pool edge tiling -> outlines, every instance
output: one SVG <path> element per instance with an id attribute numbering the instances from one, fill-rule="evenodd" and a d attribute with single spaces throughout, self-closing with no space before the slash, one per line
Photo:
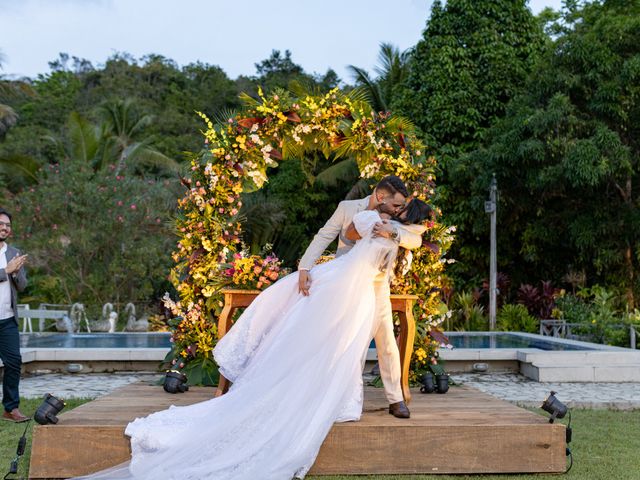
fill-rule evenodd
<path id="1" fill-rule="evenodd" d="M 527 377 L 540 382 L 640 382 L 640 351 L 631 349 L 556 338 L 510 331 L 509 335 L 519 337 L 523 340 L 530 340 L 532 344 L 542 341 L 572 348 L 568 350 L 544 350 L 537 348 L 467 348 L 441 349 L 440 356 L 446 362 L 462 363 L 476 362 L 488 365 L 499 362 L 511 362 L 517 366 L 519 372 Z M 497 335 L 493 332 L 464 332 L 469 336 L 486 336 Z M 452 337 L 461 335 L 461 332 L 451 332 Z"/>

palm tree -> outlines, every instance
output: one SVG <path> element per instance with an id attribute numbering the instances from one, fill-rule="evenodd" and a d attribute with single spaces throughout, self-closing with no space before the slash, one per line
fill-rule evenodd
<path id="1" fill-rule="evenodd" d="M 377 76 L 374 80 L 365 69 L 351 65 L 347 66 L 351 71 L 357 84 L 363 88 L 368 101 L 375 111 L 388 111 L 395 87 L 403 82 L 408 74 L 410 51 L 408 50 L 402 52 L 396 47 L 389 43 L 381 43 L 378 58 L 378 64 L 373 68 Z"/>
<path id="2" fill-rule="evenodd" d="M 116 174 L 129 167 L 139 171 L 149 168 L 163 171 L 174 172 L 181 170 L 179 164 L 152 147 L 154 139 L 149 137 L 138 140 L 144 133 L 144 129 L 152 123 L 153 119 L 151 115 L 139 113 L 130 99 L 110 101 L 103 104 L 100 110 L 103 121 L 103 135 L 106 142 L 105 148 L 112 151 L 116 157 Z"/>
<path id="3" fill-rule="evenodd" d="M 136 141 L 135 137 L 139 136 L 143 124 L 147 122 L 146 116 L 137 119 L 121 104 L 126 102 L 118 102 L 114 105 L 109 105 L 108 112 L 116 114 L 112 116 L 113 123 L 109 119 L 98 125 L 92 123 L 77 112 L 72 112 L 67 121 L 64 137 L 48 136 L 47 139 L 56 146 L 62 157 L 88 164 L 96 171 L 103 169 L 110 165 L 116 165 L 115 174 L 117 175 L 127 168 L 140 172 L 150 168 L 156 170 L 167 173 L 172 173 L 180 170 L 180 165 L 174 160 L 155 150 L 152 146 L 153 139 L 149 137 Z"/>

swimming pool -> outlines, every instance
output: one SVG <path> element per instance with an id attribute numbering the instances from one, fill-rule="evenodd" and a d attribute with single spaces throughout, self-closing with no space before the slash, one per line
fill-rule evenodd
<path id="1" fill-rule="evenodd" d="M 558 338 L 541 336 L 542 335 L 505 332 L 445 332 L 452 346 L 458 349 L 537 349 L 547 351 L 599 350 L 598 345 L 585 342 L 573 342 Z"/>
<path id="2" fill-rule="evenodd" d="M 132 333 L 81 333 L 77 334 L 55 333 L 44 333 L 20 334 L 21 348 L 69 348 L 76 349 L 99 348 L 158 348 L 169 349 L 171 345 L 169 332 L 154 332 Z M 452 346 L 456 349 L 512 349 L 533 348 L 546 351 L 581 350 L 589 350 L 610 349 L 605 346 L 538 335 L 513 332 L 445 332 Z"/>
<path id="3" fill-rule="evenodd" d="M 538 381 L 606 381 L 611 382 L 640 381 L 640 351 L 624 348 L 518 332 L 446 332 L 453 349 L 441 348 L 439 354 L 449 372 L 490 371 L 509 371 L 518 372 Z M 20 334 L 22 359 L 27 370 L 36 372 L 43 369 L 65 370 L 71 364 L 81 364 L 84 372 L 132 370 L 155 370 L 171 348 L 170 333 L 143 332 L 139 333 L 83 333 L 77 334 L 55 333 Z M 377 356 L 375 348 L 370 348 L 366 360 L 375 361 Z"/>
<path id="4" fill-rule="evenodd" d="M 33 348 L 37 349 L 46 348 L 69 348 L 76 349 L 99 348 L 121 348 L 125 349 L 138 348 L 160 348 L 168 350 L 171 346 L 169 339 L 171 334 L 167 332 L 145 332 L 141 333 L 82 333 L 76 334 L 54 333 L 44 333 L 20 334 L 20 347 L 28 349 Z"/>

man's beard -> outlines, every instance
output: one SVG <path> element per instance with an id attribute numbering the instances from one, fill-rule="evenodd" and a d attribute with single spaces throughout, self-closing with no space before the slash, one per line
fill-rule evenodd
<path id="1" fill-rule="evenodd" d="M 7 233 L 0 233 L 0 242 L 4 242 L 9 238 L 9 234 Z"/>

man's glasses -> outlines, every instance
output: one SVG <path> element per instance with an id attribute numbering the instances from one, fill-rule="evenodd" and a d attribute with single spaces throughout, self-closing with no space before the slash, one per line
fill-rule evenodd
<path id="1" fill-rule="evenodd" d="M 0 220 L 0 226 L 4 226 L 5 227 L 10 228 L 12 227 L 10 222 L 1 222 Z"/>

